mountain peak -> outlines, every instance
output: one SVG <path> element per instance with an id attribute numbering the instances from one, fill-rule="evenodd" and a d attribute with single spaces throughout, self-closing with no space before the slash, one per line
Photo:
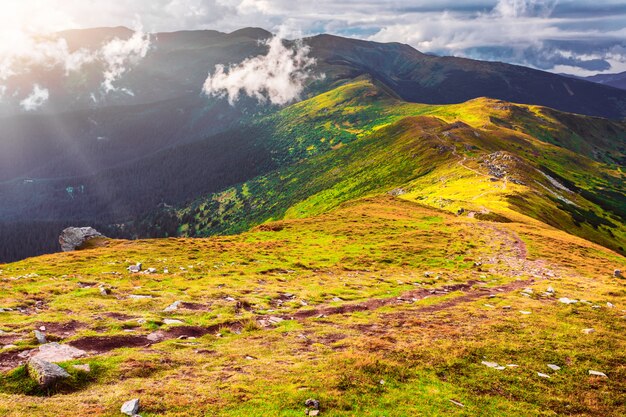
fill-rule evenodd
<path id="1" fill-rule="evenodd" d="M 262 28 L 256 27 L 247 27 L 245 28 L 239 29 L 228 34 L 228 36 L 235 37 L 246 37 L 254 39 L 267 39 L 272 37 L 273 35 L 272 33 Z"/>

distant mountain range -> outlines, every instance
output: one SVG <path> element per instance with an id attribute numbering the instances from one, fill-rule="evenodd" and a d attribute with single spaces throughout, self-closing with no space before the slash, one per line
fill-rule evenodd
<path id="1" fill-rule="evenodd" d="M 591 76 L 583 77 L 576 76 L 572 75 L 566 75 L 570 77 L 589 81 L 617 88 L 626 90 L 626 71 L 621 73 L 609 74 L 599 74 Z"/>
<path id="2" fill-rule="evenodd" d="M 307 101 L 283 108 L 243 96 L 233 107 L 225 98 L 205 96 L 201 90 L 207 75 L 219 65 L 230 66 L 267 52 L 271 33 L 259 28 L 246 28 L 230 33 L 211 31 L 189 31 L 153 34 L 149 53 L 115 82 L 119 90 L 95 99 L 92 92 L 99 90 L 103 68 L 96 61 L 70 77 L 58 69 L 42 66 L 9 80 L 9 89 L 23 88 L 34 79 L 49 90 L 49 101 L 36 112 L 21 112 L 18 98 L 6 97 L 0 109 L 0 225 L 6 240 L 37 223 L 38 230 L 55 230 L 64 225 L 97 225 L 114 236 L 199 235 L 245 229 L 270 218 L 280 217 L 302 198 L 303 187 L 283 193 L 278 200 L 245 201 L 243 212 L 220 206 L 218 216 L 198 201 L 224 199 L 224 191 L 247 183 L 254 197 L 266 179 L 281 189 L 277 178 L 290 178 L 308 160 L 340 169 L 342 161 L 328 161 L 340 147 L 344 159 L 387 150 L 360 150 L 358 141 L 386 125 L 380 121 L 383 114 L 395 123 L 412 102 L 430 105 L 431 119 L 417 118 L 410 123 L 435 124 L 440 135 L 446 130 L 439 120 L 453 123 L 455 118 L 475 129 L 462 134 L 467 149 L 505 150 L 525 160 L 538 152 L 546 160 L 532 159 L 529 166 L 546 167 L 571 187 L 593 193 L 577 206 L 576 222 L 564 221 L 558 198 L 536 217 L 562 228 L 614 248 L 602 219 L 615 223 L 611 216 L 622 216 L 623 198 L 615 168 L 623 165 L 626 154 L 626 125 L 618 120 L 626 118 L 626 90 L 513 65 L 423 54 L 410 46 L 397 43 L 382 44 L 324 34 L 286 43 L 287 47 L 309 48 L 308 55 L 316 60 L 300 98 Z M 131 39 L 133 31 L 120 27 L 59 32 L 72 51 L 95 48 L 114 39 Z M 28 243 L 13 245 L 11 253 L 0 254 L 0 261 L 55 250 L 56 242 L 35 243 L 29 238 Z M 497 130 L 498 142 L 487 144 L 478 139 L 484 130 Z M 347 94 L 343 88 L 365 81 L 370 85 L 358 94 Z M 405 122 L 396 127 L 418 135 L 432 134 L 425 128 L 409 129 Z M 305 171 L 293 181 L 307 179 L 314 182 L 320 172 Z M 587 170 L 578 171 L 573 161 L 584 156 Z M 485 115 L 480 126 L 466 109 Z M 507 137 L 520 145 L 516 148 L 498 141 Z M 516 208 L 530 215 L 521 200 L 515 200 Z M 543 152 L 541 143 L 550 143 L 552 156 Z M 304 103 L 314 103 L 315 111 L 303 111 Z M 550 185 L 532 175 L 528 181 Z M 396 184 L 394 179 L 385 179 L 383 186 Z M 528 137 L 540 141 L 527 147 Z M 418 116 L 417 104 L 408 113 Z M 530 105 L 517 108 L 508 102 Z M 588 217 L 595 226 L 583 225 Z M 589 185 L 603 187 L 592 192 Z M 489 101 L 471 101 L 486 96 Z M 501 107 L 514 113 L 496 111 Z"/>

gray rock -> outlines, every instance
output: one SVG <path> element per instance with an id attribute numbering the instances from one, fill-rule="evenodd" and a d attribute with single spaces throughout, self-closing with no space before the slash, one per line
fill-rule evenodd
<path id="1" fill-rule="evenodd" d="M 31 357 L 52 363 L 63 362 L 85 356 L 86 352 L 68 345 L 64 345 L 54 342 L 42 345 L 31 354 Z"/>
<path id="2" fill-rule="evenodd" d="M 320 412 L 320 410 L 312 410 L 308 411 L 308 416 L 319 416 Z"/>
<path id="3" fill-rule="evenodd" d="M 320 405 L 319 401 L 315 399 L 310 398 L 305 401 L 305 406 L 313 409 L 318 410 Z"/>
<path id="4" fill-rule="evenodd" d="M 142 268 L 142 264 L 140 262 L 136 263 L 138 264 L 132 265 L 127 268 L 129 272 L 133 273 L 137 273 L 141 272 Z"/>
<path id="5" fill-rule="evenodd" d="M 99 289 L 101 295 L 106 296 L 110 294 L 111 292 L 111 290 L 105 287 L 100 287 L 100 291 Z"/>
<path id="6" fill-rule="evenodd" d="M 73 365 L 71 366 L 75 369 L 83 372 L 88 373 L 91 371 L 90 365 L 88 364 L 79 364 L 77 365 Z"/>
<path id="7" fill-rule="evenodd" d="M 30 377 L 38 383 L 42 387 L 48 387 L 53 384 L 70 376 L 64 369 L 57 365 L 38 358 L 31 358 L 28 362 L 27 367 Z"/>
<path id="8" fill-rule="evenodd" d="M 176 301 L 170 305 L 163 310 L 165 312 L 170 312 L 178 310 L 179 307 L 181 303 L 181 301 Z"/>
<path id="9" fill-rule="evenodd" d="M 548 364 L 547 366 L 551 369 L 555 371 L 557 371 L 561 369 L 562 368 L 557 365 L 553 364 Z"/>
<path id="10" fill-rule="evenodd" d="M 606 377 L 608 378 L 606 374 L 602 372 L 593 370 L 589 370 L 589 375 L 593 376 Z"/>
<path id="11" fill-rule="evenodd" d="M 618 269 L 617 269 L 615 270 L 614 271 L 614 277 L 619 278 L 624 278 L 622 271 Z"/>
<path id="12" fill-rule="evenodd" d="M 175 319 L 169 319 L 167 318 L 163 320 L 163 323 L 167 325 L 178 324 L 183 324 L 183 321 Z"/>
<path id="13" fill-rule="evenodd" d="M 36 338 L 38 343 L 42 345 L 47 343 L 46 337 L 45 334 L 38 330 L 36 330 L 34 332 L 35 338 Z"/>
<path id="14" fill-rule="evenodd" d="M 69 227 L 64 229 L 59 237 L 59 244 L 61 245 L 61 249 L 65 252 L 72 251 L 83 248 L 86 242 L 95 238 L 103 238 L 104 236 L 96 230 L 90 227 Z"/>
<path id="15" fill-rule="evenodd" d="M 139 403 L 139 399 L 133 399 L 124 403 L 121 408 L 121 413 L 131 416 L 135 415 L 139 410 L 140 405 Z"/>

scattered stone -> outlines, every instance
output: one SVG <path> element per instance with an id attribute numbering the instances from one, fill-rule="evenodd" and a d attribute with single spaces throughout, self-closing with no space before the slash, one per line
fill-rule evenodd
<path id="1" fill-rule="evenodd" d="M 462 408 L 464 407 L 464 404 L 461 403 L 452 399 L 449 399 L 449 401 L 453 404 L 458 406 Z"/>
<path id="2" fill-rule="evenodd" d="M 310 398 L 305 401 L 305 406 L 311 408 L 315 410 L 318 410 L 320 406 L 320 405 L 319 401 L 315 399 Z"/>
<path id="3" fill-rule="evenodd" d="M 169 273 L 169 269 L 168 268 L 164 268 L 163 272 L 164 274 L 168 274 Z"/>
<path id="4" fill-rule="evenodd" d="M 531 288 L 526 288 L 521 292 L 523 293 L 528 294 L 530 294 L 528 295 L 533 294 L 533 289 Z"/>
<path id="5" fill-rule="evenodd" d="M 320 411 L 318 410 L 309 410 L 307 415 L 310 416 L 318 416 L 320 413 Z"/>
<path id="6" fill-rule="evenodd" d="M 99 291 L 102 296 L 106 296 L 110 294 L 111 292 L 111 290 L 105 287 L 100 287 Z"/>
<path id="7" fill-rule="evenodd" d="M 154 298 L 150 295 L 132 295 L 132 294 L 127 297 L 130 299 L 149 299 Z"/>
<path id="8" fill-rule="evenodd" d="M 178 310 L 179 306 L 181 305 L 181 301 L 176 301 L 170 305 L 163 310 L 165 312 L 170 312 Z"/>
<path id="9" fill-rule="evenodd" d="M 13 344 L 7 344 L 9 345 L 5 345 L 1 348 L 4 349 L 9 349 L 16 348 L 17 346 Z"/>
<path id="10" fill-rule="evenodd" d="M 46 331 L 46 327 L 42 325 L 43 326 L 40 326 L 39 330 L 42 331 Z"/>
<path id="11" fill-rule="evenodd" d="M 71 366 L 75 369 L 83 372 L 88 373 L 91 371 L 90 366 L 89 364 L 76 364 L 78 365 L 73 365 Z"/>
<path id="12" fill-rule="evenodd" d="M 132 265 L 127 268 L 129 272 L 133 273 L 137 273 L 141 272 L 142 268 L 142 264 L 139 262 L 134 265 Z"/>
<path id="13" fill-rule="evenodd" d="M 619 278 L 624 278 L 622 271 L 618 269 L 615 269 L 614 272 L 614 277 Z"/>
<path id="14" fill-rule="evenodd" d="M 544 373 L 539 372 L 537 373 L 539 377 L 546 378 L 551 378 L 550 375 L 548 375 Z"/>
<path id="15" fill-rule="evenodd" d="M 279 317 L 274 316 L 270 316 L 268 319 L 268 322 L 271 324 L 277 324 L 285 320 Z"/>
<path id="16" fill-rule="evenodd" d="M 574 304 L 578 302 L 578 300 L 572 299 L 570 299 L 566 297 L 563 297 L 559 299 L 559 303 L 560 302 L 564 304 Z"/>
<path id="17" fill-rule="evenodd" d="M 64 229 L 59 237 L 59 243 L 63 252 L 72 251 L 83 248 L 88 241 L 95 238 L 103 238 L 104 236 L 96 230 L 90 227 L 70 227 L 65 229 Z"/>
<path id="18" fill-rule="evenodd" d="M 332 300 L 334 302 L 340 302 L 344 300 L 339 297 L 333 297 Z"/>
<path id="19" fill-rule="evenodd" d="M 555 292 L 554 288 L 551 286 L 549 286 L 546 291 L 547 293 L 554 294 Z"/>
<path id="20" fill-rule="evenodd" d="M 184 322 L 180 320 L 174 319 L 169 319 L 167 318 L 163 320 L 164 324 L 168 325 L 177 324 L 183 324 Z"/>
<path id="21" fill-rule="evenodd" d="M 595 329 L 593 328 L 585 328 L 587 329 L 582 329 L 582 333 L 585 334 L 590 334 L 595 332 Z"/>
<path id="22" fill-rule="evenodd" d="M 156 331 L 149 334 L 145 337 L 150 341 L 153 342 L 157 342 L 161 340 L 165 337 L 164 333 L 160 331 Z"/>
<path id="23" fill-rule="evenodd" d="M 236 299 L 232 297 L 228 296 L 223 299 L 226 301 L 232 302 L 236 301 Z"/>
<path id="24" fill-rule="evenodd" d="M 603 377 L 609 378 L 608 377 L 605 373 L 598 371 L 593 370 L 589 370 L 589 375 Z"/>
<path id="25" fill-rule="evenodd" d="M 150 268 L 149 268 L 144 272 L 148 274 L 153 274 L 157 273 L 157 269 L 152 267 Z"/>
<path id="26" fill-rule="evenodd" d="M 133 399 L 124 403 L 120 409 L 121 413 L 131 416 L 134 416 L 139 410 L 140 405 L 139 403 L 139 399 Z"/>
<path id="27" fill-rule="evenodd" d="M 614 305 L 612 303 L 608 302 L 606 304 L 608 308 L 614 308 Z"/>
<path id="28" fill-rule="evenodd" d="M 59 381 L 70 377 L 69 373 L 59 366 L 53 363 L 48 362 L 39 358 L 31 358 L 28 362 L 27 366 L 28 372 L 32 379 L 36 381 L 41 387 L 47 387 Z"/>
<path id="29" fill-rule="evenodd" d="M 520 366 L 516 364 L 515 364 L 507 364 L 506 366 L 511 368 L 515 368 Z"/>
<path id="30" fill-rule="evenodd" d="M 31 354 L 31 358 L 35 358 L 52 363 L 63 362 L 75 359 L 85 356 L 86 352 L 80 349 L 75 348 L 71 346 L 53 342 L 51 343 L 43 344 Z"/>
<path id="31" fill-rule="evenodd" d="M 547 366 L 551 369 L 555 371 L 557 371 L 561 369 L 562 368 L 558 366 L 553 364 L 548 364 Z"/>
<path id="32" fill-rule="evenodd" d="M 529 315 L 532 313 L 529 311 L 521 311 L 519 312 L 523 315 Z"/>
<path id="33" fill-rule="evenodd" d="M 505 310 L 510 310 L 513 308 L 510 306 L 503 306 L 502 309 Z"/>
<path id="34" fill-rule="evenodd" d="M 47 340 L 45 334 L 38 330 L 34 330 L 34 334 L 37 341 L 40 345 L 46 344 L 47 342 Z"/>
<path id="35" fill-rule="evenodd" d="M 495 308 L 496 307 L 490 304 L 484 304 L 485 307 L 491 308 Z"/>
<path id="36" fill-rule="evenodd" d="M 498 364 L 498 363 L 487 361 L 482 361 L 481 363 L 486 366 L 497 370 L 504 370 L 505 368 L 505 367 Z"/>

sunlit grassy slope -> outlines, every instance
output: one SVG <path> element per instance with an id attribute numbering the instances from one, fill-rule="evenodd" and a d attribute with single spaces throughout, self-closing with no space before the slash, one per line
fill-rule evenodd
<path id="1" fill-rule="evenodd" d="M 122 402 L 136 396 L 142 401 L 141 416 L 303 416 L 306 398 L 320 399 L 322 416 L 413 416 L 417 415 L 546 416 L 620 416 L 626 413 L 623 397 L 626 386 L 626 334 L 624 281 L 612 277 L 613 268 L 626 268 L 626 259 L 608 249 L 541 224 L 491 222 L 454 214 L 388 195 L 351 201 L 321 216 L 265 224 L 248 233 L 228 237 L 107 242 L 104 247 L 72 253 L 50 255 L 0 266 L 0 306 L 14 309 L 0 314 L 1 343 L 16 345 L 0 352 L 0 416 L 117 416 Z M 46 325 L 48 337 L 92 352 L 88 357 L 61 364 L 73 374 L 70 381 L 43 396 L 19 366 L 18 352 L 35 347 L 32 330 Z M 136 262 L 158 269 L 156 274 L 129 274 L 125 267 Z M 77 363 L 90 363 L 92 372 L 86 375 L 70 367 Z M 516 366 L 498 370 L 483 365 L 483 361 Z M 176 300 L 183 302 L 175 312 L 162 311 Z M 563 296 L 582 301 L 568 305 L 556 301 Z M 589 376 L 588 370 L 604 371 L 609 378 Z M 111 295 L 101 295 L 100 285 L 111 289 Z M 165 318 L 181 320 L 178 324 L 164 324 Z M 550 370 L 548 363 L 562 367 L 559 371 Z M 555 295 L 543 294 L 551 285 Z M 132 299 L 131 294 L 151 297 Z"/>
<path id="2" fill-rule="evenodd" d="M 457 105 L 435 106 L 406 103 L 397 99 L 383 86 L 364 78 L 289 107 L 263 120 L 264 129 L 269 130 L 275 158 L 300 162 L 196 201 L 176 214 L 180 236 L 195 236 L 239 232 L 271 219 L 306 217 L 324 212 L 354 198 L 390 192 L 409 200 L 454 212 L 463 209 L 463 214 L 501 221 L 527 221 L 532 218 L 624 253 L 626 238 L 626 201 L 623 166 L 626 150 L 626 124 L 565 113 L 535 106 L 517 105 L 489 99 L 478 99 Z"/>
<path id="3" fill-rule="evenodd" d="M 124 400 L 141 398 L 141 416 L 302 416 L 308 397 L 321 401 L 321 416 L 624 416 L 626 384 L 626 280 L 614 277 L 614 269 L 626 269 L 623 253 L 626 238 L 623 160 L 626 128 L 623 124 L 487 99 L 446 106 L 416 105 L 400 101 L 383 86 L 363 78 L 259 120 L 256 130 L 282 168 L 178 209 L 168 209 L 145 221 L 174 221 L 182 224 L 178 233 L 189 236 L 224 233 L 228 236 L 129 241 L 105 240 L 89 250 L 40 257 L 0 266 L 0 416 L 117 416 Z M 86 357 L 60 364 L 72 374 L 64 383 L 44 392 L 26 376 L 24 352 L 37 347 L 33 330 L 44 326 L 49 340 L 86 350 Z M 126 268 L 138 262 L 157 271 L 151 274 L 130 274 Z M 72 367 L 76 364 L 90 364 L 89 374 Z M 607 378 L 589 375 L 590 370 L 606 373 Z M 178 310 L 163 311 L 178 300 Z M 578 300 L 571 305 L 560 302 L 561 298 Z"/>

